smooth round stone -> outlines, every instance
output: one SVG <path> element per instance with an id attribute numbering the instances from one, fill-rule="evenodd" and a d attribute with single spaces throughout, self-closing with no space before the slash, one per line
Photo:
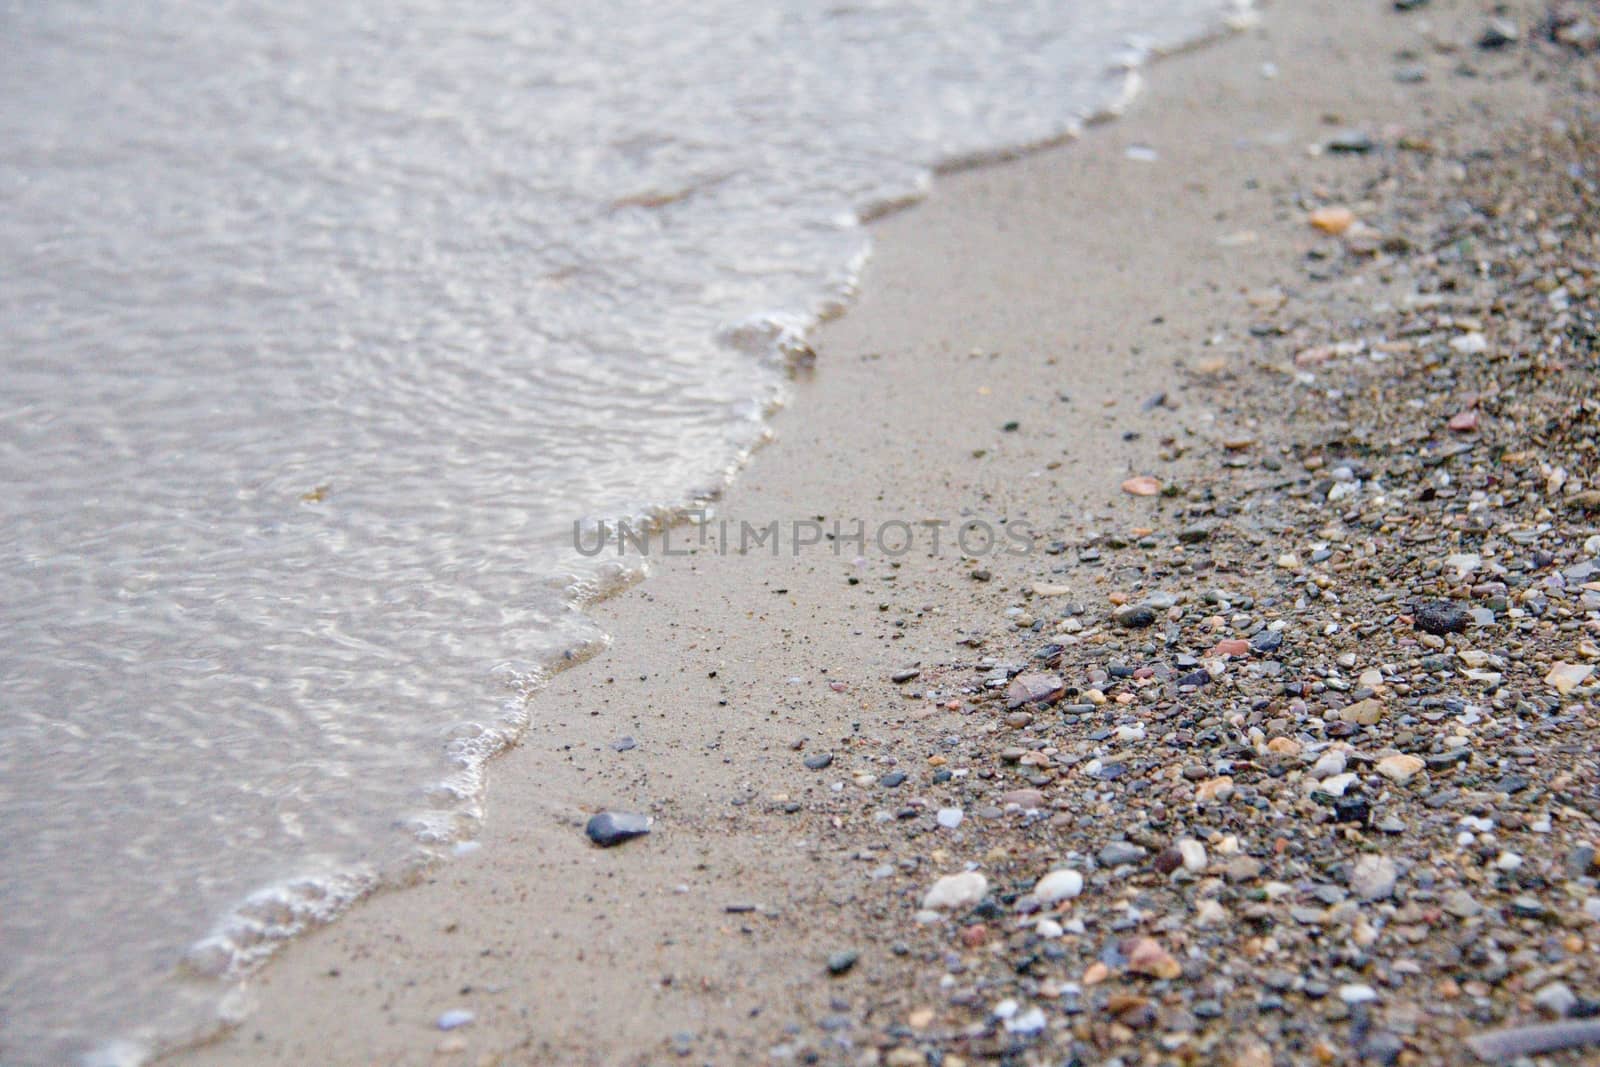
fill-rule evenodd
<path id="1" fill-rule="evenodd" d="M 1084 882 L 1082 875 L 1077 871 L 1069 869 L 1062 869 L 1051 872 L 1039 880 L 1031 894 L 1042 903 L 1047 905 L 1079 896 L 1083 890 Z"/>

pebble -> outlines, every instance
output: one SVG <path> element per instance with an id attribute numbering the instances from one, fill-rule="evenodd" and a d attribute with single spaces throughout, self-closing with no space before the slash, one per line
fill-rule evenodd
<path id="1" fill-rule="evenodd" d="M 1037 789 L 1019 789 L 1007 791 L 1000 796 L 1001 807 L 1008 807 L 1013 805 L 1025 811 L 1040 810 L 1045 806 L 1046 800 L 1043 792 Z"/>
<path id="2" fill-rule="evenodd" d="M 988 881 L 984 875 L 975 871 L 967 871 L 939 878 L 928 890 L 922 902 L 922 909 L 932 911 L 946 911 L 972 907 L 979 903 L 988 892 Z"/>
<path id="3" fill-rule="evenodd" d="M 1587 665 L 1575 665 L 1558 661 L 1545 676 L 1544 681 L 1560 694 L 1564 696 L 1586 681 L 1594 671 L 1594 667 Z"/>
<path id="4" fill-rule="evenodd" d="M 1464 632 L 1472 620 L 1466 609 L 1451 601 L 1432 601 L 1417 605 L 1412 616 L 1417 627 L 1427 633 L 1441 636 L 1447 634 Z"/>
<path id="5" fill-rule="evenodd" d="M 1412 778 L 1425 767 L 1425 762 L 1420 758 L 1406 753 L 1382 758 L 1376 765 L 1377 772 L 1397 784 L 1403 784 Z"/>
<path id="6" fill-rule="evenodd" d="M 1207 868 L 1209 862 L 1206 850 L 1202 842 L 1189 838 L 1185 838 L 1178 841 L 1176 847 L 1181 857 L 1183 868 L 1192 873 L 1201 873 Z"/>
<path id="7" fill-rule="evenodd" d="M 902 684 L 914 680 L 920 676 L 920 670 L 912 668 L 895 671 L 891 676 L 891 681 L 896 684 Z"/>
<path id="8" fill-rule="evenodd" d="M 1145 604 L 1127 605 L 1117 609 L 1113 614 L 1113 620 L 1119 626 L 1125 628 L 1142 628 L 1152 626 L 1156 620 L 1155 612 L 1151 607 Z"/>
<path id="9" fill-rule="evenodd" d="M 1074 898 L 1081 894 L 1084 886 L 1084 880 L 1079 872 L 1069 869 L 1059 869 L 1051 872 L 1039 880 L 1033 888 L 1032 895 L 1043 904 L 1048 906 L 1062 900 Z"/>
<path id="10" fill-rule="evenodd" d="M 1347 1005 L 1353 1006 L 1372 1002 L 1378 999 L 1378 994 L 1373 988 L 1367 985 L 1355 983 L 1341 985 L 1338 992 L 1340 1000 Z"/>
<path id="11" fill-rule="evenodd" d="M 453 1009 L 444 1012 L 437 1017 L 435 1026 L 442 1031 L 450 1031 L 471 1024 L 475 1018 L 475 1013 L 469 1010 L 461 1009 Z"/>
<path id="12" fill-rule="evenodd" d="M 1311 771 L 1312 777 L 1320 780 L 1344 774 L 1347 764 L 1347 757 L 1345 751 L 1338 749 L 1331 749 L 1324 752 L 1318 759 Z"/>
<path id="13" fill-rule="evenodd" d="M 1114 841 L 1101 848 L 1097 854 L 1098 861 L 1104 866 L 1112 868 L 1139 862 L 1147 853 L 1146 849 L 1130 842 L 1122 841 Z"/>
<path id="14" fill-rule="evenodd" d="M 1161 491 L 1161 483 L 1152 476 L 1143 475 L 1130 478 L 1124 481 L 1121 487 L 1123 492 L 1133 496 L 1149 497 L 1158 495 Z"/>
<path id="15" fill-rule="evenodd" d="M 1046 1028 L 1047 1022 L 1046 1017 L 1042 1009 L 1035 1006 L 1006 1019 L 1004 1023 L 1005 1028 L 1008 1033 L 1027 1035 L 1038 1034 Z"/>
<path id="16" fill-rule="evenodd" d="M 1483 907 L 1467 890 L 1453 890 L 1443 898 L 1443 906 L 1446 911 L 1458 918 L 1467 919 L 1478 915 L 1483 911 Z"/>
<path id="17" fill-rule="evenodd" d="M 590 840 L 602 847 L 610 847 L 649 833 L 653 821 L 651 817 L 640 814 L 604 811 L 593 815 L 586 824 L 585 831 Z"/>
<path id="18" fill-rule="evenodd" d="M 829 956 L 826 964 L 828 972 L 833 975 L 842 975 L 853 969 L 859 959 L 859 953 L 854 950 L 844 950 L 833 953 Z"/>
<path id="19" fill-rule="evenodd" d="M 1386 899 L 1392 895 L 1398 876 L 1398 870 L 1394 862 L 1386 856 L 1367 855 L 1358 860 L 1351 877 L 1351 887 L 1361 900 L 1374 901 Z"/>
<path id="20" fill-rule="evenodd" d="M 1368 153 L 1374 148 L 1374 141 L 1368 132 L 1358 129 L 1345 129 L 1336 133 L 1325 142 L 1326 150 L 1338 153 Z"/>
<path id="21" fill-rule="evenodd" d="M 834 758 L 832 754 L 824 752 L 813 754 L 804 758 L 803 763 L 807 769 L 820 770 L 828 768 L 832 763 Z"/>
<path id="22" fill-rule="evenodd" d="M 1058 699 L 1064 693 L 1064 681 L 1057 675 L 1040 673 L 1021 673 L 1012 680 L 1007 689 L 1007 703 L 1009 708 L 1015 709 L 1031 703 L 1048 703 Z"/>
<path id="23" fill-rule="evenodd" d="M 1127 969 L 1132 973 L 1154 978 L 1168 980 L 1180 977 L 1182 973 L 1182 965 L 1153 938 L 1140 938 L 1128 954 Z"/>
<path id="24" fill-rule="evenodd" d="M 1533 1002 L 1540 1011 L 1553 1018 L 1563 1018 L 1569 1015 L 1577 1005 L 1578 999 L 1568 986 L 1560 982 L 1551 982 L 1538 989 L 1533 996 Z"/>
<path id="25" fill-rule="evenodd" d="M 1489 20 L 1478 40 L 1479 47 L 1486 49 L 1499 49 L 1515 43 L 1521 38 L 1520 30 L 1516 22 L 1508 18 L 1496 17 Z"/>
<path id="26" fill-rule="evenodd" d="M 1309 224 L 1321 232 L 1337 237 L 1349 230 L 1355 221 L 1354 211 L 1344 206 L 1326 206 L 1313 210 L 1308 217 Z"/>
<path id="27" fill-rule="evenodd" d="M 948 829 L 957 829 L 965 819 L 963 809 L 956 807 L 947 807 L 939 809 L 936 815 L 936 821 L 939 826 Z"/>
<path id="28" fill-rule="evenodd" d="M 1385 707 L 1382 701 L 1369 697 L 1346 707 L 1338 713 L 1338 720 L 1368 726 L 1377 725 L 1385 716 Z"/>

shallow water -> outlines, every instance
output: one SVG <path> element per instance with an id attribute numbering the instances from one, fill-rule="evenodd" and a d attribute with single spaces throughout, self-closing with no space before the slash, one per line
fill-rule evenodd
<path id="1" fill-rule="evenodd" d="M 860 216 L 925 189 L 929 166 L 1055 139 L 1129 90 L 1126 63 L 1217 29 L 1235 0 L 911 4 L 707 1 L 688 13 L 655 3 L 501 5 L 475 1 L 0 3 L 0 826 L 0 1061 L 132 1060 L 216 1024 L 230 982 L 287 937 L 474 832 L 482 761 L 515 735 L 544 672 L 604 641 L 576 605 L 622 577 L 571 550 L 573 519 L 666 510 L 717 490 L 761 437 L 763 415 L 783 396 L 783 345 L 845 301 L 867 244 Z"/>

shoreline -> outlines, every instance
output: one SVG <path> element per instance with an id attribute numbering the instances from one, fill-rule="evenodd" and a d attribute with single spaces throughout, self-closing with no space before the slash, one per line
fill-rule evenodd
<path id="1" fill-rule="evenodd" d="M 1452 78 L 1449 57 L 1428 53 L 1431 82 L 1397 84 L 1393 48 L 1416 45 L 1419 20 L 1374 4 L 1323 23 L 1314 11 L 1270 8 L 1263 28 L 1161 60 L 1125 115 L 1069 144 L 994 166 L 943 174 L 917 210 L 880 217 L 857 303 L 813 338 L 820 366 L 773 422 L 780 438 L 755 454 L 717 510 L 765 518 L 1015 516 L 1070 541 L 1080 566 L 1057 575 L 1047 557 L 971 562 L 944 553 L 883 557 L 701 555 L 660 561 L 660 573 L 590 609 L 614 640 L 608 652 L 560 673 L 533 701 L 534 720 L 519 747 L 493 761 L 482 849 L 405 889 L 385 892 L 289 947 L 250 982 L 263 1008 L 234 1032 L 166 1062 L 641 1062 L 668 1052 L 715 1063 L 764 1059 L 774 1046 L 854 1063 L 839 1036 L 881 1034 L 932 1007 L 927 1033 L 961 1033 L 960 1001 L 940 1007 L 918 964 L 941 974 L 940 952 L 993 957 L 1003 922 L 916 925 L 912 914 L 929 883 L 971 861 L 995 872 L 1023 859 L 1044 871 L 1075 849 L 1027 830 L 1040 822 L 1068 835 L 1074 823 L 1006 818 L 1002 795 L 1066 779 L 1072 764 L 1039 785 L 1008 780 L 1022 760 L 977 758 L 1044 719 L 1044 710 L 992 713 L 963 666 L 1022 647 L 1017 623 L 1055 595 L 1100 606 L 1107 574 L 1083 572 L 1081 546 L 1119 560 L 1105 534 L 1172 524 L 1121 483 L 1163 468 L 1162 453 L 1216 441 L 1228 411 L 1175 368 L 1246 351 L 1264 308 L 1249 297 L 1278 286 L 1313 239 L 1279 196 L 1286 186 L 1372 177 L 1384 152 L 1313 160 L 1304 147 L 1329 136 L 1328 112 L 1377 132 L 1394 123 L 1432 126 L 1480 107 L 1490 119 L 1540 113 L 1540 91 L 1510 70 L 1493 82 Z M 582 839 L 583 819 L 600 807 L 651 812 L 656 831 L 619 848 L 599 852 Z M 924 826 L 938 806 L 939 768 L 961 763 L 971 772 L 966 830 Z M 1441 2 L 1422 13 L 1449 34 L 1477 28 L 1481 11 Z M 433 1021 L 456 1008 L 474 1012 L 472 1025 L 441 1035 Z M 828 958 L 851 951 L 860 957 L 830 978 Z M 896 1015 L 877 1000 L 916 992 Z M 825 751 L 833 765 L 813 771 L 802 760 Z M 1117 885 L 1090 869 L 1093 890 Z"/>

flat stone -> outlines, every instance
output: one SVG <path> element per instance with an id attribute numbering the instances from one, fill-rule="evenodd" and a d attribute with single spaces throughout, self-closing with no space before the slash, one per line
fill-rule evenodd
<path id="1" fill-rule="evenodd" d="M 1357 702 L 1342 709 L 1339 714 L 1339 721 L 1369 726 L 1375 725 L 1383 719 L 1385 712 L 1384 704 L 1378 700 L 1370 698 Z"/>
<path id="2" fill-rule="evenodd" d="M 1357 861 L 1350 880 L 1351 888 L 1361 900 L 1374 901 L 1386 899 L 1392 895 L 1398 878 L 1398 870 L 1394 862 L 1386 856 L 1366 855 Z"/>
<path id="3" fill-rule="evenodd" d="M 1097 854 L 1098 862 L 1107 867 L 1115 867 L 1139 862 L 1147 853 L 1146 849 L 1130 842 L 1122 841 L 1114 841 L 1103 847 Z"/>
<path id="4" fill-rule="evenodd" d="M 1380 759 L 1376 766 L 1378 773 L 1398 784 L 1404 784 L 1425 768 L 1425 762 L 1421 758 L 1408 754 L 1399 754 Z"/>
<path id="5" fill-rule="evenodd" d="M 1253 857 L 1242 855 L 1235 857 L 1227 862 L 1223 868 L 1223 873 L 1229 882 L 1237 883 L 1254 881 L 1261 876 L 1263 869 L 1262 863 Z"/>
<path id="6" fill-rule="evenodd" d="M 585 832 L 592 841 L 602 847 L 611 847 L 650 832 L 653 820 L 648 816 L 634 813 L 612 812 L 607 811 L 595 814 L 587 822 Z"/>
<path id="7" fill-rule="evenodd" d="M 812 770 L 821 770 L 829 767 L 832 763 L 834 758 L 832 753 L 816 753 L 806 757 L 803 762 L 805 767 Z"/>
<path id="8" fill-rule="evenodd" d="M 1586 681 L 1594 671 L 1594 667 L 1587 665 L 1575 665 L 1558 661 L 1545 676 L 1544 681 L 1560 694 L 1564 696 Z"/>
<path id="9" fill-rule="evenodd" d="M 1375 147 L 1372 137 L 1366 131 L 1358 129 L 1345 129 L 1336 133 L 1324 143 L 1328 151 L 1339 153 L 1368 153 Z"/>
<path id="10" fill-rule="evenodd" d="M 1058 675 L 1041 673 L 1022 673 L 1013 678 L 1007 689 L 1007 703 L 1009 708 L 1014 709 L 1032 703 L 1049 703 L 1059 699 L 1063 695 L 1065 688 L 1064 682 Z"/>
<path id="11" fill-rule="evenodd" d="M 1262 630 L 1250 639 L 1250 649 L 1258 655 L 1264 655 L 1276 651 L 1282 646 L 1284 639 L 1281 631 L 1269 630 Z"/>
<path id="12" fill-rule="evenodd" d="M 1040 810 L 1046 805 L 1046 799 L 1044 793 L 1037 789 L 1015 789 L 1003 793 L 1000 798 L 1000 804 L 1004 807 L 1015 805 L 1024 810 Z"/>

